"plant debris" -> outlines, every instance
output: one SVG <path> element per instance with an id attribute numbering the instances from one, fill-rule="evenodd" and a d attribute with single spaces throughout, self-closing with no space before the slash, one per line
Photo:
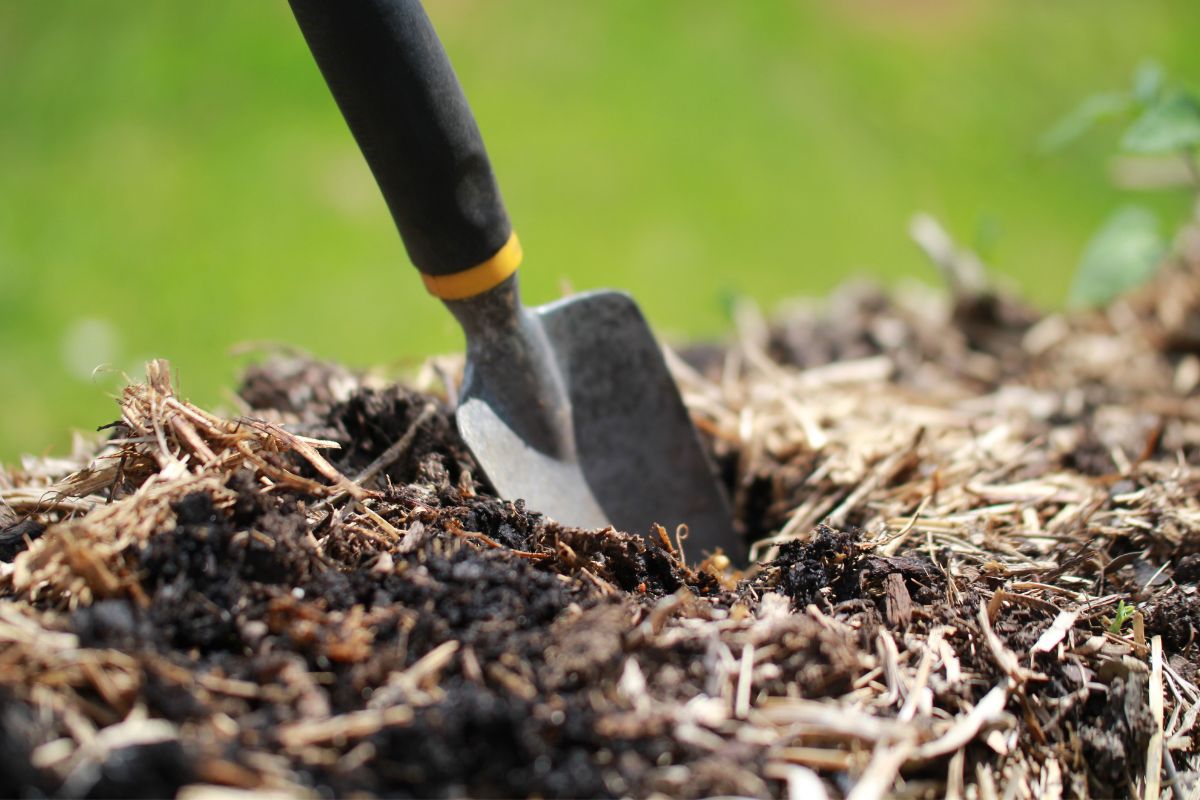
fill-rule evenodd
<path id="1" fill-rule="evenodd" d="M 670 361 L 729 488 L 756 566 L 734 574 L 717 557 L 689 567 L 685 531 L 579 531 L 495 496 L 457 435 L 436 375 L 453 377 L 457 361 L 435 360 L 413 387 L 390 385 L 295 353 L 266 361 L 246 374 L 239 417 L 215 416 L 176 395 L 166 362 L 150 363 L 146 382 L 126 388 L 106 443 L 66 459 L 29 459 L 0 478 L 0 795 L 197 796 L 235 790 L 303 795 L 478 796 L 1108 797 L 1193 797 L 1197 789 L 1197 635 L 1200 625 L 1200 430 L 1197 263 L 1185 261 L 1165 270 L 1156 284 L 1097 313 L 1041 316 L 974 280 L 957 280 L 951 301 L 929 290 L 846 286 L 823 302 L 791 306 L 772 322 L 743 305 L 732 345 L 684 350 Z M 925 226 L 930 252 L 955 275 L 956 254 Z"/>

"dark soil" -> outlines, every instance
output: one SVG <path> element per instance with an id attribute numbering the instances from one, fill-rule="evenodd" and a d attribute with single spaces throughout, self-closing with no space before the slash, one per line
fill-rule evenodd
<path id="1" fill-rule="evenodd" d="M 250 369 L 241 394 L 256 416 L 283 419 L 293 432 L 340 443 L 330 462 L 342 475 L 356 476 L 417 425 L 409 446 L 371 482 L 372 496 L 361 504 L 273 480 L 248 462 L 224 475 L 222 489 L 190 492 L 172 499 L 170 523 L 115 557 L 109 568 L 127 582 L 90 603 L 50 588 L 3 600 L 24 603 L 46 633 L 69 634 L 98 666 L 66 669 L 48 685 L 53 658 L 32 638 L 0 654 L 0 796 L 167 796 L 193 783 L 347 796 L 359 793 L 404 797 L 782 796 L 787 790 L 785 766 L 804 756 L 778 749 L 802 728 L 753 728 L 739 709 L 739 670 L 754 656 L 753 698 L 829 699 L 894 717 L 909 691 L 927 693 L 921 724 L 964 718 L 994 686 L 1013 686 L 1001 715 L 970 736 L 956 765 L 945 753 L 906 764 L 902 778 L 917 795 L 941 792 L 949 768 L 971 777 L 1003 748 L 1037 747 L 1062 763 L 1066 794 L 1121 795 L 1143 774 L 1152 721 L 1145 658 L 1103 639 L 1111 623 L 1099 613 L 1084 614 L 1067 650 L 1033 651 L 1058 611 L 1052 602 L 1019 596 L 1020 586 L 1050 584 L 1069 573 L 1071 593 L 1093 586 L 1138 601 L 1145 637 L 1160 635 L 1170 663 L 1185 680 L 1194 680 L 1200 612 L 1195 540 L 1147 531 L 1067 541 L 1054 551 L 1023 554 L 1039 566 L 1016 568 L 979 554 L 990 533 L 981 521 L 974 550 L 919 539 L 889 556 L 854 524 L 869 519 L 866 507 L 778 546 L 768 561 L 739 579 L 683 563 L 669 542 L 649 542 L 641 533 L 568 529 L 492 494 L 441 400 L 400 387 L 363 388 L 338 366 L 292 357 Z M 886 353 L 895 356 L 895 381 L 916 393 L 928 378 L 921 363 L 935 363 L 975 385 L 1031 369 L 1017 344 L 1032 322 L 1025 311 L 995 304 L 972 316 L 957 339 L 928 337 L 882 297 L 867 293 L 845 313 L 793 320 L 772 330 L 767 347 L 778 362 L 810 366 Z M 780 530 L 792 509 L 816 494 L 853 491 L 828 477 L 809 482 L 815 455 L 769 455 L 747 472 L 727 442 L 711 441 L 750 539 Z M 1112 448 L 1100 443 L 1087 405 L 1043 420 L 1039 437 L 1076 425 L 1085 430 L 1056 466 L 1109 482 L 1113 508 L 1152 479 L 1113 476 Z M 172 734 L 131 736 L 59 762 L 47 743 L 144 718 L 167 723 Z M 810 734 L 809 746 L 853 755 L 856 775 L 872 756 L 868 733 Z M 0 561 L 10 564 L 48 529 L 34 516 L 0 530 Z M 293 452 L 268 453 L 267 463 L 318 481 L 319 469 Z M 909 683 L 934 638 L 949 645 L 916 689 Z M 914 460 L 898 464 L 887 480 L 938 482 Z M 847 770 L 816 765 L 832 791 L 849 787 Z M 990 353 L 991 378 L 982 375 L 974 351 Z M 698 350 L 690 357 L 699 369 L 721 367 Z M 891 317 L 906 336 L 879 335 Z M 893 668 L 910 677 L 892 688 Z"/>

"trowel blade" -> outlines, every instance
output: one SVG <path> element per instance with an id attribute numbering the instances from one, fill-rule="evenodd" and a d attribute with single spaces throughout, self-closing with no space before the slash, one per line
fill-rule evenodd
<path id="1" fill-rule="evenodd" d="M 542 326 L 569 397 L 575 448 L 575 459 L 554 458 L 528 445 L 505 418 L 500 403 L 490 401 L 485 390 L 461 398 L 457 415 L 460 432 L 499 494 L 509 499 L 524 499 L 531 510 L 541 511 L 563 524 L 585 527 L 614 527 L 648 536 L 653 522 L 673 533 L 678 524 L 687 524 L 686 556 L 693 564 L 720 548 L 734 563 L 745 563 L 745 549 L 735 533 L 729 504 L 647 323 L 631 297 L 617 292 L 592 292 L 531 309 Z"/>

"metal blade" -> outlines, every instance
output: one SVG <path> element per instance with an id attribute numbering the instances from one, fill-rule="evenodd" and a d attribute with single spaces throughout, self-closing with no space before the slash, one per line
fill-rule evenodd
<path id="1" fill-rule="evenodd" d="M 502 496 L 525 499 L 531 509 L 542 511 L 564 524 L 596 528 L 610 523 L 619 529 L 647 535 L 653 522 L 673 531 L 680 523 L 688 525 L 687 554 L 693 563 L 719 548 L 737 563 L 744 563 L 744 547 L 735 534 L 729 505 L 647 323 L 631 297 L 618 292 L 594 292 L 526 310 L 551 354 L 537 369 L 556 371 L 554 392 L 526 393 L 522 402 L 513 402 L 513 373 L 498 373 L 497 359 L 474 355 L 460 400 L 458 423 L 463 437 Z M 533 443 L 546 438 L 528 433 L 546 427 L 545 419 L 569 409 L 569 419 L 561 420 L 563 444 L 552 452 Z M 503 362 L 513 361 L 506 351 Z"/>

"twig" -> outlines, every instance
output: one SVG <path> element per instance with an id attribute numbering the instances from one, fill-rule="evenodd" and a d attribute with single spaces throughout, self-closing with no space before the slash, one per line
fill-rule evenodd
<path id="1" fill-rule="evenodd" d="M 354 484 L 361 486 L 365 484 L 382 471 L 388 468 L 407 452 L 411 446 L 420 427 L 436 414 L 436 406 L 432 403 L 427 403 L 418 415 L 408 427 L 402 436 L 362 470 L 352 479 Z"/>

